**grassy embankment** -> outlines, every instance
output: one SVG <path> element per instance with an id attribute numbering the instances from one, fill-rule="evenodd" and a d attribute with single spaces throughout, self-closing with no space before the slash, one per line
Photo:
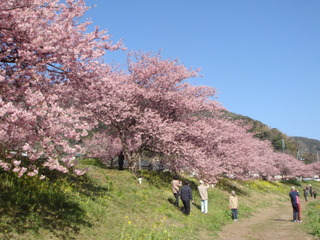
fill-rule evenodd
<path id="1" fill-rule="evenodd" d="M 143 240 L 180 239 L 184 240 L 193 239 L 215 239 L 222 226 L 231 222 L 230 212 L 227 208 L 229 192 L 234 189 L 238 194 L 240 203 L 239 218 L 249 217 L 257 209 L 288 200 L 288 193 L 290 186 L 294 182 L 280 183 L 272 183 L 258 180 L 245 182 L 237 181 L 223 180 L 213 189 L 209 189 L 209 213 L 205 215 L 200 213 L 200 203 L 196 188 L 197 180 L 188 178 L 193 182 L 194 197 L 196 204 L 192 206 L 191 216 L 184 216 L 181 211 L 173 206 L 173 196 L 170 189 L 170 183 L 172 176 L 168 173 L 142 171 L 143 180 L 140 186 L 135 175 L 127 171 L 110 170 L 99 167 L 94 160 L 88 160 L 84 162 L 90 169 L 88 174 L 79 178 L 72 176 L 62 176 L 41 181 L 34 178 L 23 177 L 19 179 L 10 174 L 1 172 L 0 177 L 0 239 L 80 239 L 109 240 L 114 239 Z M 320 201 L 312 201 L 307 210 L 308 214 L 305 219 L 313 233 L 320 236 Z M 320 192 L 320 183 L 313 182 L 314 187 Z"/>

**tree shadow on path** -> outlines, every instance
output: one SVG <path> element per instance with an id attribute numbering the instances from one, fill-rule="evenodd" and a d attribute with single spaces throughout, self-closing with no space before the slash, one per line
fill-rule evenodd
<path id="1" fill-rule="evenodd" d="M 285 222 L 290 222 L 293 220 L 283 219 L 271 219 L 272 221 Z"/>

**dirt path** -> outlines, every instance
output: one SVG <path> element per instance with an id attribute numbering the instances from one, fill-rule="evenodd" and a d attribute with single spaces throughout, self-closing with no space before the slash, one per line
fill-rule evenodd
<path id="1" fill-rule="evenodd" d="M 292 223 L 292 210 L 290 202 L 288 203 L 268 208 L 258 212 L 251 217 L 245 219 L 241 219 L 241 211 L 239 217 L 239 221 L 225 226 L 222 230 L 219 240 L 272 240 L 276 239 L 287 240 L 320 240 L 307 233 L 303 227 L 304 222 L 300 223 Z M 302 214 L 302 220 L 306 203 L 303 200 L 301 204 Z"/>

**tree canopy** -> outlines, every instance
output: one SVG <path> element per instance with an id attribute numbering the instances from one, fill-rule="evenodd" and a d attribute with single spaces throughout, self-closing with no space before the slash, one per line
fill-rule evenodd
<path id="1" fill-rule="evenodd" d="M 302 175 L 312 170 L 287 154 L 274 152 L 269 141 L 262 141 L 249 132 L 243 121 L 231 120 L 224 116 L 225 109 L 216 99 L 216 90 L 206 86 L 193 86 L 187 80 L 198 76 L 199 71 L 187 68 L 177 60 L 163 59 L 160 53 L 147 53 L 141 52 L 129 53 L 126 68 L 122 70 L 116 69 L 105 63 L 103 59 L 108 52 L 120 49 L 124 49 L 121 42 L 112 43 L 106 31 L 101 31 L 97 28 L 92 32 L 88 31 L 89 22 L 79 22 L 88 8 L 82 0 L 61 1 L 57 0 L 12 0 L 0 2 L 0 94 L 0 167 L 7 171 L 17 172 L 18 176 L 24 175 L 44 177 L 44 169 L 67 173 L 71 168 L 77 175 L 85 172 L 75 168 L 75 155 L 82 153 L 101 158 L 107 161 L 123 152 L 131 170 L 136 171 L 138 158 L 144 151 L 151 151 L 161 156 L 161 161 L 171 170 L 176 172 L 187 171 L 196 173 L 198 177 L 214 182 L 221 176 L 248 178 L 255 172 L 265 176 L 280 174 L 288 176 Z"/>

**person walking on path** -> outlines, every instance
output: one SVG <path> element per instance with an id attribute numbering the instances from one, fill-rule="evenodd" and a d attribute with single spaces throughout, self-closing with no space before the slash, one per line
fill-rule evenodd
<path id="1" fill-rule="evenodd" d="M 236 195 L 235 191 L 231 191 L 231 194 L 229 198 L 229 209 L 231 209 L 232 217 L 232 218 L 234 221 L 238 221 L 238 197 Z"/>
<path id="2" fill-rule="evenodd" d="M 181 199 L 184 205 L 183 212 L 185 215 L 189 215 L 190 213 L 191 205 L 190 207 L 190 202 L 191 200 L 193 204 L 194 203 L 192 195 L 192 191 L 190 187 L 190 183 L 188 181 L 184 181 L 183 185 L 181 189 Z"/>
<path id="3" fill-rule="evenodd" d="M 174 206 L 177 207 L 179 207 L 179 200 L 180 192 L 180 188 L 182 185 L 181 181 L 180 181 L 178 176 L 176 176 L 178 175 L 174 176 L 172 182 L 171 181 L 172 191 L 175 198 Z"/>
<path id="4" fill-rule="evenodd" d="M 302 222 L 301 207 L 299 196 L 296 196 L 298 207 L 298 222 Z"/>
<path id="5" fill-rule="evenodd" d="M 313 192 L 314 199 L 316 199 L 317 193 L 315 189 Z"/>
<path id="6" fill-rule="evenodd" d="M 208 192 L 207 192 L 210 187 L 207 183 L 206 185 L 203 180 L 201 180 L 199 181 L 200 185 L 198 187 L 199 194 L 200 196 L 201 208 L 201 212 L 207 214 L 208 212 Z M 212 187 L 214 186 L 213 184 Z"/>
<path id="7" fill-rule="evenodd" d="M 299 215 L 301 215 L 301 211 L 299 201 L 299 193 L 295 188 L 293 185 L 289 194 L 290 197 L 293 210 L 293 222 L 300 222 L 301 220 L 300 218 L 299 220 Z M 300 212 L 299 214 L 299 210 L 300 208 Z"/>

